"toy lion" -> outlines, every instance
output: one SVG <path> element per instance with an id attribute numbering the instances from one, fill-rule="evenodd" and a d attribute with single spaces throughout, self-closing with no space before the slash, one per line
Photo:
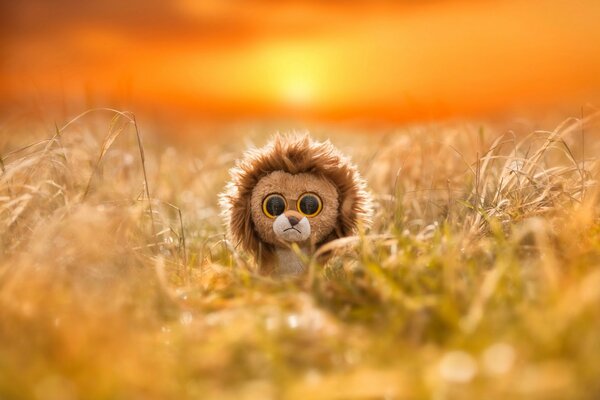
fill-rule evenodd
<path id="1" fill-rule="evenodd" d="M 252 254 L 257 260 L 261 274 L 298 275 L 304 271 L 305 266 L 291 246 L 295 242 L 302 252 L 308 255 L 324 244 L 335 239 L 352 235 L 357 232 L 359 225 L 369 226 L 372 212 L 370 196 L 365 189 L 365 183 L 354 165 L 329 142 L 317 142 L 307 135 L 297 136 L 277 136 L 264 147 L 248 151 L 230 172 L 231 178 L 220 198 L 224 218 L 229 236 L 235 244 Z"/>

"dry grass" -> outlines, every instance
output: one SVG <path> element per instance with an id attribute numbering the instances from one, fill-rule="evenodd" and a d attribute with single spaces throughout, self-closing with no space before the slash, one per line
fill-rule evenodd
<path id="1" fill-rule="evenodd" d="M 0 344 L 0 398 L 34 399 L 149 399 L 157 398 L 254 399 L 557 398 L 597 398 L 600 394 L 600 206 L 597 183 L 600 139 L 597 116 L 568 120 L 552 132 L 535 132 L 525 137 L 469 126 L 418 127 L 382 136 L 332 134 L 332 141 L 357 160 L 377 200 L 376 224 L 370 233 L 332 245 L 348 249 L 325 266 L 312 264 L 309 276 L 296 282 L 280 282 L 255 275 L 251 261 L 225 241 L 215 198 L 226 182 L 228 169 L 247 144 L 217 139 L 194 151 L 160 145 L 158 138 L 140 137 L 133 115 L 105 110 L 86 114 L 29 146 L 16 145 L 18 132 L 4 128 L 0 185 Z"/>

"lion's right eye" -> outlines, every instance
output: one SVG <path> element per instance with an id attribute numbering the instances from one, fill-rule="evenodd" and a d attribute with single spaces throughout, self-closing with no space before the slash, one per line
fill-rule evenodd
<path id="1" fill-rule="evenodd" d="M 281 214 L 285 211 L 287 205 L 286 201 L 284 197 L 278 194 L 271 194 L 266 197 L 263 201 L 263 211 L 266 216 L 270 218 L 274 218 Z"/>

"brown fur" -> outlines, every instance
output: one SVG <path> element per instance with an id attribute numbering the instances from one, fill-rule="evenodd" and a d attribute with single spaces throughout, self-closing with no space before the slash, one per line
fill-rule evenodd
<path id="1" fill-rule="evenodd" d="M 309 174 L 325 180 L 333 186 L 337 192 L 337 215 L 335 228 L 324 237 L 320 237 L 315 245 L 319 246 L 337 238 L 355 234 L 359 225 L 368 226 L 372 212 L 370 195 L 365 190 L 366 186 L 357 169 L 346 156 L 342 155 L 329 141 L 319 142 L 312 140 L 308 135 L 298 136 L 284 136 L 276 135 L 272 141 L 262 148 L 247 151 L 244 155 L 230 171 L 231 178 L 220 198 L 224 218 L 230 238 L 245 250 L 250 252 L 264 264 L 272 260 L 276 244 L 264 235 L 260 235 L 254 221 L 259 219 L 253 220 L 253 211 L 259 204 L 256 200 L 252 202 L 252 193 L 263 177 L 280 170 L 291 175 Z"/>
<path id="2" fill-rule="evenodd" d="M 265 243 L 274 246 L 282 246 L 272 228 L 273 219 L 265 216 L 262 210 L 262 201 L 269 193 L 279 193 L 287 199 L 298 199 L 301 194 L 308 192 L 318 193 L 323 202 L 323 209 L 317 216 L 309 218 L 311 227 L 311 239 L 309 243 L 319 244 L 336 229 L 339 204 L 337 189 L 330 181 L 314 174 L 302 173 L 293 175 L 282 171 L 274 171 L 261 178 L 255 187 L 251 195 L 251 204 L 252 222 L 260 240 Z M 300 219 L 303 215 L 297 213 Z M 295 209 L 294 203 L 291 208 Z"/>

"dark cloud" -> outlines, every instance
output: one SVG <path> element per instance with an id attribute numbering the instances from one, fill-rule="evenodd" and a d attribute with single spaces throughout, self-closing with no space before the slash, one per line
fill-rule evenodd
<path id="1" fill-rule="evenodd" d="M 324 29 L 348 15 L 356 16 L 356 8 L 367 11 L 383 7 L 408 7 L 420 5 L 434 1 L 385 1 L 347 0 L 325 1 L 319 0 L 303 1 L 255 0 L 246 1 L 229 0 L 189 3 L 199 5 L 194 13 L 182 6 L 183 2 L 158 0 L 117 0 L 95 1 L 61 0 L 2 1 L 3 28 L 5 37 L 15 39 L 43 36 L 60 36 L 80 28 L 101 29 L 139 39 L 151 37 L 156 40 L 169 40 L 174 37 L 184 41 L 207 38 L 214 39 L 250 39 L 257 35 L 265 34 L 306 35 L 318 30 Z"/>
<path id="2" fill-rule="evenodd" d="M 23 2 L 11 2 L 5 5 L 5 13 L 8 17 L 5 28 L 8 34 L 12 36 L 55 34 L 71 30 L 75 27 L 100 27 L 118 32 L 133 33 L 144 31 L 148 33 L 183 33 L 205 29 L 215 28 L 216 23 L 186 15 L 169 2 L 154 0 L 139 0 L 117 1 L 111 0 L 99 2 L 89 1 L 56 0 L 51 2 L 40 0 Z"/>

